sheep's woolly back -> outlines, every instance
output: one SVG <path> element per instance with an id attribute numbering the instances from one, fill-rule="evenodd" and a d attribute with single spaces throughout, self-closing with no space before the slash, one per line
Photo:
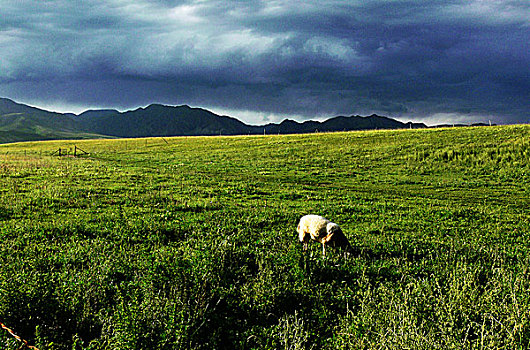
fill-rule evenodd
<path id="1" fill-rule="evenodd" d="M 307 242 L 309 238 L 319 241 L 328 234 L 328 224 L 332 224 L 329 220 L 321 216 L 317 215 L 306 215 L 301 218 L 297 228 L 299 234 L 299 238 L 301 242 Z"/>

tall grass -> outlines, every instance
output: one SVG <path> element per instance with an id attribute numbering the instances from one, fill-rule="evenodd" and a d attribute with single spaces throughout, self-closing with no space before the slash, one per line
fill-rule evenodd
<path id="1" fill-rule="evenodd" d="M 529 211 L 529 126 L 336 133 L 312 135 L 57 141 L 0 145 L 0 319 L 29 341 L 42 349 L 275 348 L 279 349 L 464 348 L 526 349 L 530 346 Z M 324 259 L 316 243 L 304 254 L 296 238 L 297 219 L 307 213 L 321 214 L 340 224 L 357 252 L 349 257 L 334 251 Z M 73 148 L 74 144 L 91 154 L 76 158 L 51 156 L 59 148 Z M 20 345 L 5 332 L 0 332 L 0 343 L 13 350 Z"/>

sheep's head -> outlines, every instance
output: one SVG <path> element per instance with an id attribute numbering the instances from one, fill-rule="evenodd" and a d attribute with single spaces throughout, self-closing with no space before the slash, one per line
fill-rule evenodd
<path id="1" fill-rule="evenodd" d="M 326 227 L 328 235 L 342 234 L 342 231 L 338 224 L 333 223 L 329 222 Z"/>
<path id="2" fill-rule="evenodd" d="M 333 223 L 328 223 L 327 228 L 328 236 L 329 238 L 327 242 L 330 246 L 335 247 L 339 247 L 344 249 L 348 252 L 352 252 L 353 250 L 348 240 L 341 229 L 338 225 Z"/>

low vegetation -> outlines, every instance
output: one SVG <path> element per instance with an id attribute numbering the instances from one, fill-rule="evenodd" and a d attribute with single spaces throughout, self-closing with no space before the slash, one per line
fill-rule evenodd
<path id="1" fill-rule="evenodd" d="M 504 126 L 499 127 L 363 132 L 278 136 L 164 138 L 23 143 L 0 146 L 0 320 L 39 349 L 264 349 L 404 349 L 528 349 L 530 343 L 530 126 Z M 356 251 L 349 257 L 331 249 L 324 258 L 320 244 L 311 244 L 304 254 L 295 229 L 300 216 L 311 213 L 322 215 L 339 224 Z M 77 157 L 51 155 L 58 149 L 73 149 L 75 145 L 90 154 Z M 16 350 L 21 343 L 0 329 L 0 345 Z"/>

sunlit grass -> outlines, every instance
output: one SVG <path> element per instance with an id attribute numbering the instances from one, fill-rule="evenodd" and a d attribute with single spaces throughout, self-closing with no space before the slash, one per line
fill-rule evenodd
<path id="1" fill-rule="evenodd" d="M 0 318 L 40 348 L 76 349 L 219 348 L 360 348 L 527 348 L 530 344 L 529 213 L 530 161 L 528 125 L 499 127 L 359 132 L 303 135 L 216 137 L 192 137 L 38 142 L 0 145 Z M 304 255 L 296 238 L 297 219 L 308 213 L 321 214 L 340 224 L 357 252 L 347 258 L 336 252 L 323 259 L 317 243 Z M 19 345 L 0 331 L 0 340 L 13 349 Z M 71 157 L 75 147 L 89 153 Z M 52 155 L 61 147 L 69 156 Z"/>

